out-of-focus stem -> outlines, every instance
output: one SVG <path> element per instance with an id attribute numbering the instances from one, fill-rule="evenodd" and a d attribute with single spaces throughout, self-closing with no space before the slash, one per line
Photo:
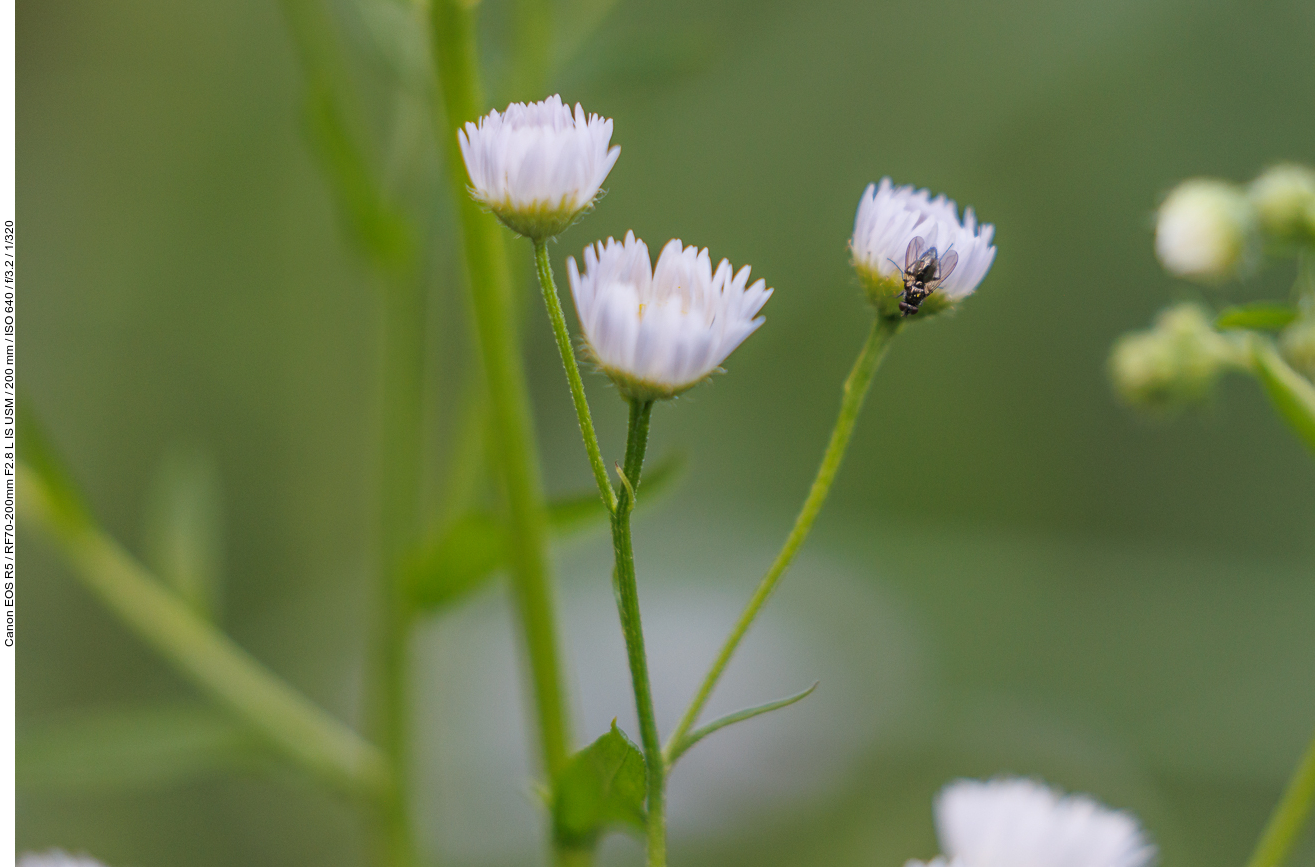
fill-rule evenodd
<path id="1" fill-rule="evenodd" d="M 1247 867 L 1279 867 L 1286 859 L 1297 841 L 1315 802 L 1315 738 L 1313 738 L 1301 759 L 1280 801 L 1266 826 Z"/>
<path id="2" fill-rule="evenodd" d="M 430 5 L 431 36 L 442 101 L 438 134 L 447 147 L 449 177 L 461 225 L 474 316 L 492 415 L 495 463 L 504 483 L 508 510 L 512 582 L 534 688 L 541 757 L 550 779 L 564 766 L 570 750 L 548 565 L 544 500 L 526 383 L 518 346 L 505 245 L 499 226 L 467 195 L 465 170 L 453 139 L 461 123 L 475 120 L 484 104 L 478 81 L 475 36 L 475 8 L 458 0 L 434 0 Z"/>
<path id="3" fill-rule="evenodd" d="M 858 415 L 874 374 L 892 337 L 901 327 L 901 319 L 878 316 L 863 347 L 843 387 L 841 408 L 827 448 L 811 489 L 781 550 L 763 578 L 727 639 L 690 706 L 667 742 L 666 750 L 669 761 L 696 722 L 737 647 L 806 539 L 828 495 L 849 444 Z"/>
<path id="4" fill-rule="evenodd" d="M 20 516 L 41 526 L 60 546 L 82 583 L 105 607 L 187 679 L 253 727 L 275 748 L 321 779 L 341 789 L 377 801 L 393 784 L 387 759 L 378 749 L 294 690 L 206 620 L 197 615 L 103 531 L 80 509 L 61 502 L 50 480 L 20 462 L 18 469 Z"/>
<path id="5" fill-rule="evenodd" d="M 382 806 L 384 860 L 395 867 L 410 867 L 418 862 L 409 804 L 409 772 L 411 761 L 409 722 L 409 640 L 413 617 L 402 576 L 402 563 L 418 541 L 420 530 L 420 489 L 423 463 L 425 295 L 422 282 L 411 276 L 387 281 L 380 289 L 383 310 L 379 456 L 377 610 L 374 642 L 375 674 L 372 680 L 371 727 L 392 768 L 393 784 Z"/>
<path id="6" fill-rule="evenodd" d="M 515 0 L 515 61 L 512 99 L 518 101 L 540 100 L 544 98 L 551 65 L 554 42 L 552 7 L 548 0 Z"/>

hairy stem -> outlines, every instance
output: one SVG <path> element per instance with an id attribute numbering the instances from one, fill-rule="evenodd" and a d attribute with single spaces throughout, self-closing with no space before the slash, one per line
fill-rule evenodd
<path id="1" fill-rule="evenodd" d="M 1313 738 L 1301 759 L 1280 801 L 1267 824 L 1247 867 L 1279 867 L 1285 860 L 1300 837 L 1301 832 L 1315 802 L 1315 738 Z"/>
<path id="2" fill-rule="evenodd" d="M 647 773 L 647 846 L 649 867 L 664 867 L 666 859 L 665 784 L 666 765 L 656 724 L 640 612 L 631 535 L 630 517 L 641 478 L 653 402 L 632 400 L 623 475 L 623 488 L 611 521 L 615 556 L 614 587 L 630 667 Z"/>
<path id="3" fill-rule="evenodd" d="M 608 476 L 597 438 L 579 369 L 571 343 L 558 292 L 556 288 L 546 244 L 544 240 L 536 240 L 534 244 L 538 279 L 552 325 L 557 345 L 569 383 L 580 429 L 600 494 L 610 513 L 616 509 L 616 498 Z"/>
<path id="4" fill-rule="evenodd" d="M 493 423 L 493 457 L 503 483 L 508 511 L 511 578 L 534 691 L 541 758 L 550 779 L 565 765 L 570 748 L 548 565 L 544 498 L 527 389 L 517 338 L 505 244 L 499 226 L 467 195 L 465 170 L 455 141 L 456 130 L 466 121 L 475 121 L 482 107 L 475 39 L 475 6 L 458 0 L 435 0 L 430 5 L 431 36 L 442 103 L 437 134 L 447 147 L 449 180 L 460 219 L 474 317 Z"/>
<path id="5" fill-rule="evenodd" d="M 900 329 L 901 319 L 878 316 L 867 339 L 844 384 L 840 411 L 827 448 L 809 493 L 789 535 L 731 632 L 691 704 L 667 742 L 667 755 L 669 760 L 694 725 L 738 646 L 807 537 L 826 499 L 849 444 L 858 415 L 874 374 L 892 337 Z"/>

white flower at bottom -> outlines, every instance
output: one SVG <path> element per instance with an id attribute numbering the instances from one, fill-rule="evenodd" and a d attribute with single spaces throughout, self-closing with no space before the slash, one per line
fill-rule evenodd
<path id="1" fill-rule="evenodd" d="M 673 397 L 706 379 L 736 347 L 765 321 L 756 315 L 772 293 L 761 279 L 748 286 L 749 266 L 734 274 L 728 261 L 722 260 L 714 273 L 708 250 L 683 246 L 680 240 L 669 241 L 652 268 L 647 246 L 628 232 L 622 243 L 610 238 L 585 249 L 583 274 L 572 257 L 568 262 L 568 276 L 579 320 L 591 357 L 628 398 L 643 400 Z"/>
<path id="2" fill-rule="evenodd" d="M 71 856 L 59 850 L 51 850 L 44 853 L 25 853 L 19 858 L 17 867 L 104 867 L 97 861 L 87 856 Z"/>
<path id="3" fill-rule="evenodd" d="M 936 829 L 945 857 L 930 862 L 938 867 L 948 859 L 949 867 L 1146 867 L 1156 852 L 1146 839 L 1137 821 L 1129 814 L 1108 809 L 1087 796 L 1063 794 L 1037 782 L 1024 779 L 999 779 L 985 782 L 961 780 L 948 785 L 935 800 Z"/>
<path id="4" fill-rule="evenodd" d="M 916 190 L 911 186 L 895 187 L 888 176 L 877 185 L 870 184 L 859 201 L 851 245 L 854 265 L 873 301 L 886 315 L 895 312 L 895 301 L 905 288 L 902 274 L 911 241 L 921 237 L 925 251 L 935 247 L 941 258 L 952 250 L 958 257 L 957 265 L 926 300 L 923 309 L 932 312 L 952 305 L 973 293 L 992 265 L 997 249 L 991 245 L 994 229 L 992 224 L 978 225 L 972 208 L 966 208 L 961 223 L 956 203 L 942 194 L 933 199 L 927 189 Z"/>
<path id="5" fill-rule="evenodd" d="M 1167 270 L 1177 276 L 1203 280 L 1220 280 L 1240 274 L 1249 268 L 1257 254 L 1259 241 L 1255 211 L 1243 191 L 1226 182 L 1208 179 L 1194 179 L 1182 183 L 1172 191 L 1161 206 L 1157 218 L 1155 247 L 1158 258 Z"/>
<path id="6" fill-rule="evenodd" d="M 560 233 L 594 202 L 606 177 L 617 160 L 620 147 L 609 147 L 613 121 L 591 114 L 587 116 L 578 103 L 573 111 L 556 95 L 538 103 L 511 103 L 503 114 L 495 110 L 457 132 L 460 149 L 471 180 L 473 197 L 491 209 L 511 230 L 540 240 Z"/>

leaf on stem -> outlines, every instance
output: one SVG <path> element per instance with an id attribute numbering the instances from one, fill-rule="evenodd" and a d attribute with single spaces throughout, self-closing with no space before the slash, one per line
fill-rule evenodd
<path id="1" fill-rule="evenodd" d="M 641 830 L 645 827 L 646 770 L 643 755 L 637 746 L 626 737 L 613 720 L 610 731 L 573 756 L 558 775 L 553 789 L 552 812 L 555 841 L 562 845 L 580 848 L 591 847 L 607 827 L 621 826 Z"/>
<path id="2" fill-rule="evenodd" d="M 481 586 L 507 563 L 507 542 L 503 526 L 494 514 L 480 511 L 462 516 L 435 535 L 411 558 L 406 569 L 413 604 L 419 611 L 433 611 L 453 603 Z M 607 526 L 608 512 L 597 493 L 592 492 L 554 501 L 548 505 L 548 521 L 551 534 L 557 539 L 566 539 L 593 528 Z M 669 489 L 682 470 L 684 462 L 679 455 L 663 461 L 645 477 L 646 504 L 652 502 L 657 495 Z"/>
<path id="3" fill-rule="evenodd" d="M 267 755 L 263 744 L 249 728 L 214 710 L 195 704 L 170 703 L 130 708 L 98 709 L 20 725 L 16 749 L 19 782 L 23 790 L 84 793 L 113 792 L 166 785 L 236 768 L 257 768 Z"/>
<path id="4" fill-rule="evenodd" d="M 1253 358 L 1256 373 L 1275 408 L 1308 448 L 1315 453 L 1315 386 L 1290 367 L 1281 357 L 1270 341 L 1256 338 L 1253 347 Z"/>
<path id="5" fill-rule="evenodd" d="M 1235 330 L 1280 331 L 1297 319 L 1297 311 L 1289 306 L 1271 302 L 1254 302 L 1227 308 L 1218 315 L 1214 326 L 1221 330 Z"/>
<path id="6" fill-rule="evenodd" d="M 666 758 L 667 766 L 672 766 L 681 755 L 702 739 L 720 729 L 739 722 L 797 703 L 814 692 L 819 684 L 815 682 L 812 686 L 792 696 L 742 710 L 721 717 L 708 724 L 690 732 L 680 741 L 671 745 Z"/>

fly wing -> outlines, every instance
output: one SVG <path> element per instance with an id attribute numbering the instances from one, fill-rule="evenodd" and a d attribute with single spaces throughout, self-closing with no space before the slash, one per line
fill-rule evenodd
<path id="1" fill-rule="evenodd" d="M 920 237 L 914 237 L 910 242 L 906 250 L 905 265 L 905 270 L 908 271 L 912 269 L 915 263 L 921 255 L 925 244 L 924 239 Z"/>
<path id="2" fill-rule="evenodd" d="M 952 273 L 956 266 L 959 259 L 958 253 L 953 250 L 949 250 L 944 255 L 939 258 L 935 280 L 937 284 L 946 279 Z"/>

